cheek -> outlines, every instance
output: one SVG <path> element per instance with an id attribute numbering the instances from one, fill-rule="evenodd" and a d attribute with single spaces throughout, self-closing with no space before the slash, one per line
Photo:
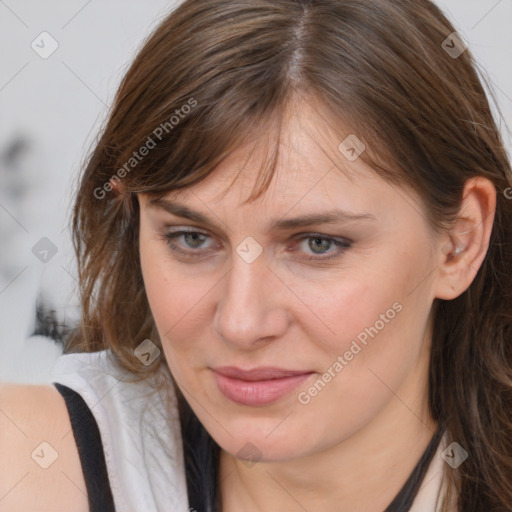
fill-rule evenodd
<path id="1" fill-rule="evenodd" d="M 201 287 L 193 280 L 188 281 L 182 276 L 172 273 L 162 265 L 156 263 L 143 272 L 146 292 L 152 313 L 163 343 L 169 338 L 175 337 L 177 333 L 183 329 L 194 315 L 194 306 L 199 307 L 200 300 L 207 292 L 206 287 Z"/>
<path id="2" fill-rule="evenodd" d="M 344 277 L 325 286 L 321 295 L 313 290 L 312 286 L 301 291 L 311 299 L 308 303 L 321 318 L 322 323 L 310 316 L 309 326 L 314 326 L 307 336 L 309 340 L 316 340 L 317 349 L 322 349 L 326 385 L 318 384 L 302 390 L 301 403 L 309 403 L 302 412 L 309 418 L 323 410 L 330 410 L 329 423 L 325 436 L 330 436 L 341 424 L 347 431 L 356 430 L 373 417 L 396 393 L 409 374 L 422 359 L 423 335 L 429 312 L 428 295 L 421 286 L 411 295 L 412 283 L 426 274 L 416 269 L 422 265 L 420 259 L 396 260 L 396 255 L 382 258 L 379 265 L 363 271 L 347 273 Z"/>
<path id="3" fill-rule="evenodd" d="M 186 358 L 190 359 L 190 366 L 193 366 L 194 344 L 190 342 L 195 338 L 199 339 L 199 332 L 200 324 L 198 316 L 206 303 L 205 299 L 212 286 L 208 279 L 198 279 L 194 277 L 194 271 L 178 264 L 170 259 L 165 242 L 157 240 L 149 240 L 141 234 L 140 254 L 142 273 L 148 302 L 170 366 L 175 358 L 175 354 L 180 354 L 180 360 Z"/>
<path id="4" fill-rule="evenodd" d="M 405 251 L 401 254 L 397 248 L 391 248 L 387 251 L 381 251 L 379 260 L 375 265 L 345 270 L 342 275 L 331 277 L 320 285 L 302 280 L 296 295 L 309 298 L 306 303 L 309 310 L 303 320 L 302 329 L 308 331 L 308 339 L 316 341 L 317 346 L 327 355 L 327 365 L 334 363 L 339 356 L 343 356 L 351 373 L 358 368 L 361 378 L 368 378 L 368 367 L 380 368 L 385 374 L 391 373 L 399 367 L 405 368 L 418 355 L 421 348 L 422 334 L 430 309 L 429 305 L 428 282 L 425 278 L 429 264 L 424 253 L 413 254 Z M 414 289 L 423 279 L 422 285 Z"/>

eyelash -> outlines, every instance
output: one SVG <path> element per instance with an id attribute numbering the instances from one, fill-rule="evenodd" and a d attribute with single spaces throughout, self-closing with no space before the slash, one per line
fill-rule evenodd
<path id="1" fill-rule="evenodd" d="M 311 239 L 317 239 L 330 242 L 339 248 L 341 250 L 327 257 L 323 256 L 310 256 L 303 258 L 308 261 L 324 262 L 341 256 L 345 251 L 347 249 L 351 247 L 351 241 L 344 239 L 338 239 L 314 233 L 307 233 L 295 237 L 294 240 L 300 241 Z M 199 253 L 200 249 L 188 251 L 178 247 L 173 241 L 183 235 L 192 234 L 198 235 L 210 238 L 207 234 L 199 231 L 194 231 L 181 230 L 167 233 L 163 237 L 165 242 L 172 251 L 178 253 L 187 258 L 192 259 L 202 256 Z"/>

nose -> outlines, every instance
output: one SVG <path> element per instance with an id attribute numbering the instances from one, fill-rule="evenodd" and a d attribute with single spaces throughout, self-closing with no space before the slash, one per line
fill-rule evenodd
<path id="1" fill-rule="evenodd" d="M 267 266 L 266 259 L 262 255 L 251 263 L 247 263 L 235 253 L 231 270 L 226 275 L 222 282 L 222 286 L 217 287 L 218 298 L 213 325 L 218 335 L 227 343 L 239 349 L 253 350 L 283 335 L 288 327 L 289 317 L 286 302 L 290 300 L 286 293 L 285 286 Z"/>

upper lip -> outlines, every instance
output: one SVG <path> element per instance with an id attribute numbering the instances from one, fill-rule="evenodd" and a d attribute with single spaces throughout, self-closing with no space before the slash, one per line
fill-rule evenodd
<path id="1" fill-rule="evenodd" d="M 213 370 L 225 376 L 241 380 L 250 381 L 256 381 L 265 380 L 288 377 L 296 375 L 312 373 L 312 371 L 304 370 L 292 370 L 273 367 L 258 367 L 251 369 L 245 370 L 232 366 L 224 366 L 222 367 L 213 368 Z"/>

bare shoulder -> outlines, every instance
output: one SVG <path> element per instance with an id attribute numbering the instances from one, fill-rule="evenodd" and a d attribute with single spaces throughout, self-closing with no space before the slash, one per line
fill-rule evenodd
<path id="1" fill-rule="evenodd" d="M 0 512 L 15 512 L 23 510 L 50 511 L 54 512 L 67 511 L 88 512 L 88 502 L 82 470 L 65 402 L 58 391 L 51 385 L 32 385 L 0 383 Z"/>

